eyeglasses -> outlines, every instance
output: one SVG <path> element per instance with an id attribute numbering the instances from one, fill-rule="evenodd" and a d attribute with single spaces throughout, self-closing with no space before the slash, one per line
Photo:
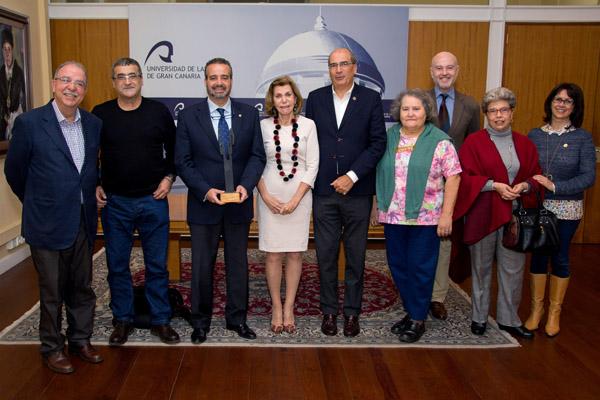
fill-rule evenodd
<path id="1" fill-rule="evenodd" d="M 574 100 L 569 98 L 564 98 L 556 97 L 553 99 L 553 103 L 558 104 L 567 105 L 565 106 L 570 106 L 574 104 Z"/>
<path id="2" fill-rule="evenodd" d="M 332 63 L 328 64 L 328 67 L 331 69 L 336 69 L 337 67 L 344 68 L 348 67 L 354 64 L 354 62 L 350 61 L 341 61 L 343 62 L 336 63 Z"/>
<path id="3" fill-rule="evenodd" d="M 68 85 L 72 83 L 79 89 L 85 89 L 87 85 L 88 84 L 84 81 L 80 80 L 73 80 L 73 79 L 69 77 L 64 76 L 62 77 L 55 77 L 54 80 L 60 82 L 65 85 Z"/>
<path id="4" fill-rule="evenodd" d="M 140 73 L 131 73 L 127 74 L 118 74 L 115 76 L 113 76 L 114 81 L 115 80 L 122 81 L 131 80 L 135 80 L 142 77 L 142 74 Z"/>
<path id="5" fill-rule="evenodd" d="M 502 107 L 504 108 L 494 109 L 496 108 L 488 109 L 486 112 L 487 114 L 494 115 L 498 113 L 502 114 L 503 115 L 507 114 L 513 110 L 509 107 Z"/>

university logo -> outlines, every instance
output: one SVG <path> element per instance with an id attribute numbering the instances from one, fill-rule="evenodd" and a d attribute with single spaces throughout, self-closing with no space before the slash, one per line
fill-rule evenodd
<path id="1" fill-rule="evenodd" d="M 144 66 L 145 65 L 152 54 L 158 49 L 162 47 L 166 47 L 169 53 L 165 56 L 158 54 L 159 58 L 166 63 L 172 63 L 172 57 L 174 53 L 173 49 L 173 45 L 171 42 L 167 41 L 160 41 L 153 46 L 148 53 L 146 58 L 144 62 Z"/>

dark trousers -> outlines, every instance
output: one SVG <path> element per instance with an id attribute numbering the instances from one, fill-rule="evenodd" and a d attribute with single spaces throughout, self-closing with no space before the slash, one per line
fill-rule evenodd
<path id="1" fill-rule="evenodd" d="M 210 328 L 213 305 L 213 274 L 220 238 L 223 237 L 226 274 L 227 301 L 225 311 L 226 323 L 232 325 L 239 325 L 246 321 L 248 301 L 248 273 L 247 250 L 250 223 L 234 224 L 223 221 L 221 223 L 212 225 L 190 225 L 192 249 L 191 311 L 193 328 Z"/>
<path id="2" fill-rule="evenodd" d="M 314 196 L 313 209 L 313 221 L 316 251 L 320 274 L 320 299 L 321 309 L 324 314 L 338 314 L 338 259 L 340 240 L 343 241 L 346 259 L 345 274 L 345 293 L 343 309 L 344 314 L 349 316 L 360 314 L 362 299 L 366 247 L 372 201 L 372 196 L 345 196 L 336 193 L 326 196 Z"/>
<path id="3" fill-rule="evenodd" d="M 62 312 L 62 305 L 65 304 L 68 327 L 66 333 L 69 343 L 76 346 L 87 344 L 92 334 L 94 312 L 96 300 L 95 294 L 91 287 L 92 277 L 92 251 L 91 246 L 86 236 L 82 214 L 79 231 L 74 244 L 69 248 L 62 250 L 51 250 L 35 247 L 31 248 L 32 258 L 37 271 L 40 293 L 40 318 L 39 333 L 41 344 L 40 351 L 44 354 L 62 350 L 64 346 L 64 337 L 61 332 Z"/>
<path id="4" fill-rule="evenodd" d="M 431 226 L 400 225 L 384 224 L 384 233 L 386 241 L 386 252 L 389 266 L 392 276 L 401 296 L 403 304 L 405 310 L 413 320 L 425 320 L 429 309 L 438 257 L 440 239 L 437 235 L 437 225 Z"/>
<path id="5" fill-rule="evenodd" d="M 558 219 L 558 229 L 560 244 L 559 250 L 551 254 L 545 254 L 533 252 L 531 260 L 530 272 L 533 274 L 546 274 L 548 269 L 548 261 L 551 260 L 552 270 L 551 274 L 561 278 L 566 278 L 570 276 L 569 261 L 569 252 L 571 241 L 579 225 L 580 220 L 566 220 Z"/>
<path id="6" fill-rule="evenodd" d="M 130 267 L 130 259 L 133 242 L 134 229 L 138 230 L 143 251 L 145 268 L 145 294 L 150 307 L 151 321 L 152 325 L 169 324 L 172 313 L 168 297 L 168 289 L 169 277 L 167 267 L 167 254 L 169 231 L 169 218 L 168 203 L 166 199 L 156 200 L 151 195 L 135 198 L 107 194 L 107 203 L 102 212 L 102 222 L 104 231 L 108 272 L 108 279 L 111 295 L 110 306 L 115 320 L 123 322 L 133 322 L 134 318 L 133 295 L 133 288 Z"/>

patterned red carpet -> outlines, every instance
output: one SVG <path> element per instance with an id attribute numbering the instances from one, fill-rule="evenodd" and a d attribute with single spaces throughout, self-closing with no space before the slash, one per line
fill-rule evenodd
<path id="1" fill-rule="evenodd" d="M 371 267 L 366 269 L 362 310 L 363 314 L 368 314 L 388 309 L 398 302 L 398 293 L 387 270 Z M 265 266 L 260 253 L 250 250 L 249 279 L 250 284 L 249 303 L 249 314 L 256 316 L 270 316 L 271 310 L 271 303 L 265 277 Z M 295 306 L 295 316 L 320 316 L 319 301 L 319 266 L 312 260 L 304 262 L 302 275 Z M 225 266 L 223 261 L 218 261 L 214 271 L 214 305 L 213 312 L 215 316 L 224 316 L 226 295 L 225 272 Z M 189 308 L 190 285 L 191 275 L 191 263 L 187 260 L 182 263 L 181 276 L 181 282 L 170 284 L 183 295 L 185 305 Z M 144 281 L 144 269 L 139 269 L 133 275 L 134 285 L 142 285 Z M 340 311 L 342 308 L 344 286 L 341 282 L 339 286 L 340 300 Z M 282 298 L 285 293 L 285 285 L 282 289 Z"/>

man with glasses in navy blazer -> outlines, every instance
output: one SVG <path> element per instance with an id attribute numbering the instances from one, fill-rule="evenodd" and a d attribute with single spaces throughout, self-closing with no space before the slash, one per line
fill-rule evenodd
<path id="1" fill-rule="evenodd" d="M 237 333 L 240 337 L 251 340 L 256 338 L 256 334 L 246 323 L 248 300 L 248 277 L 247 246 L 250 222 L 253 216 L 253 201 L 252 192 L 262 174 L 265 164 L 265 155 L 257 109 L 231 99 L 232 69 L 228 60 L 216 57 L 205 64 L 205 82 L 208 98 L 180 112 L 178 116 L 175 151 L 175 164 L 178 173 L 188 188 L 187 221 L 190 226 L 192 246 L 191 312 L 193 331 L 190 339 L 195 345 L 204 342 L 210 329 L 213 304 L 213 271 L 220 239 L 223 239 L 226 270 L 227 300 L 225 311 L 226 328 Z M 232 174 L 231 193 L 225 193 L 227 179 L 225 171 L 226 158 L 230 158 Z M 235 202 L 225 202 L 225 196 L 238 198 Z"/>
<path id="2" fill-rule="evenodd" d="M 15 121 L 12 138 L 5 163 L 5 174 L 10 187 L 23 204 L 22 221 L 22 234 L 31 248 L 32 258 L 37 271 L 40 290 L 40 319 L 39 332 L 42 357 L 48 368 L 59 373 L 72 373 L 74 369 L 64 350 L 64 339 L 61 328 L 62 305 L 65 304 L 68 326 L 66 333 L 70 355 L 77 354 L 83 360 L 90 363 L 100 363 L 104 359 L 90 343 L 96 299 L 92 286 L 92 253 L 97 224 L 95 189 L 98 177 L 97 159 L 100 140 L 101 120 L 78 107 L 86 94 L 87 80 L 84 65 L 70 60 L 57 67 L 52 84 L 54 98 L 50 103 L 20 115 Z"/>
<path id="3" fill-rule="evenodd" d="M 370 216 L 375 186 L 375 169 L 386 148 L 386 133 L 380 93 L 354 83 L 354 77 L 357 71 L 357 60 L 348 48 L 338 48 L 331 53 L 328 60 L 329 73 L 332 84 L 311 92 L 306 102 L 306 117 L 314 120 L 317 128 L 320 151 L 319 170 L 314 187 L 313 219 L 317 257 L 320 270 L 320 299 L 323 316 L 321 329 L 324 334 L 332 336 L 337 334 L 338 295 L 338 254 L 341 238 L 346 255 L 344 313 L 344 335 L 350 337 L 358 335 L 360 331 L 359 321 L 362 299 L 365 257 Z"/>

